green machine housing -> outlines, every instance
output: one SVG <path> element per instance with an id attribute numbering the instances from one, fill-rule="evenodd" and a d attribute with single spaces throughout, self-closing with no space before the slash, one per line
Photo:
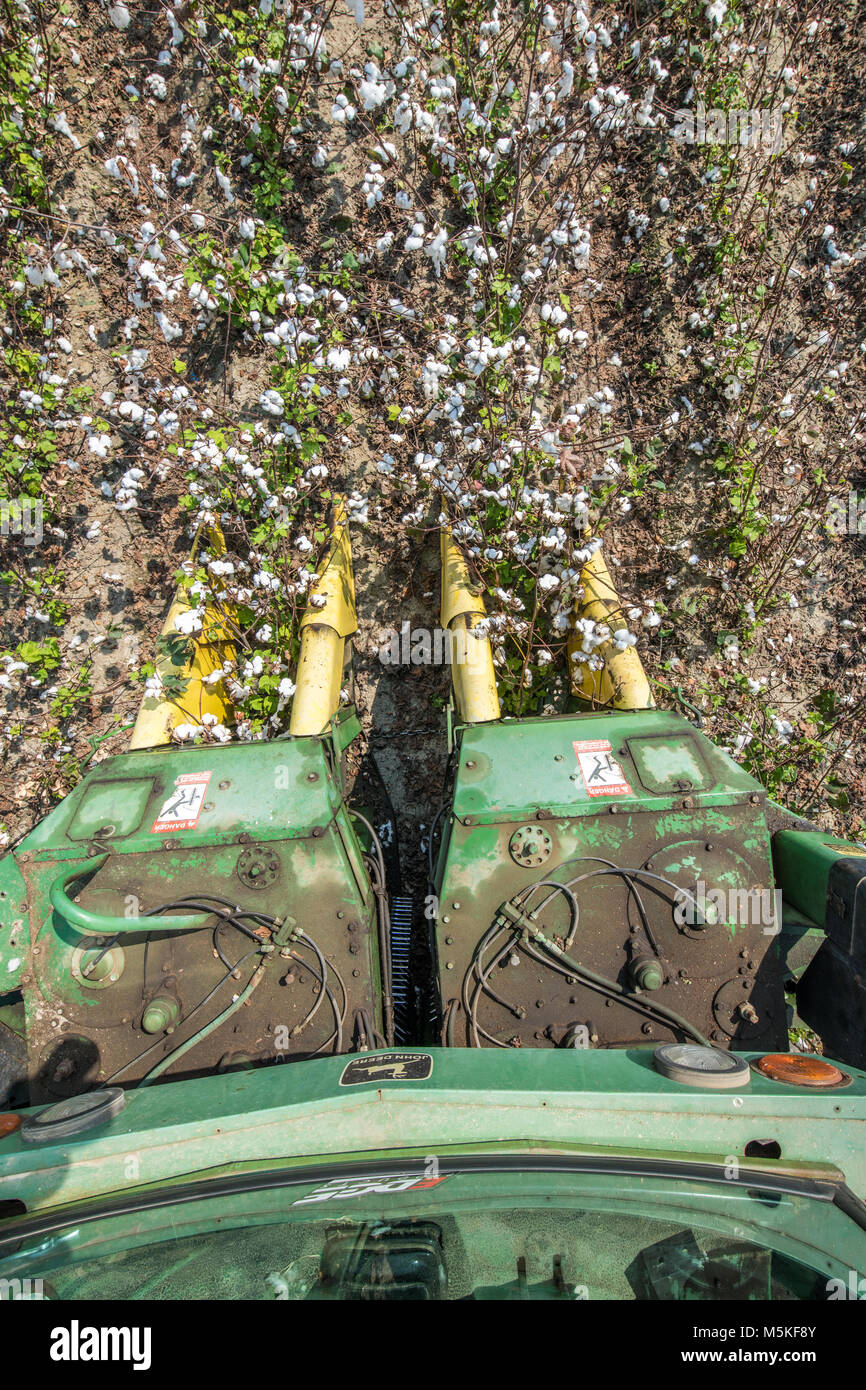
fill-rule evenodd
<path id="1" fill-rule="evenodd" d="M 255 744 L 148 750 L 117 756 L 101 764 L 0 863 L 0 975 L 4 998 L 23 995 L 30 1103 L 64 1098 L 117 1078 L 122 1085 L 143 1078 L 224 1007 L 232 1015 L 166 1069 L 172 1078 L 349 1050 L 358 1043 L 353 1028 L 372 1046 L 384 1033 L 379 903 L 341 787 L 340 754 L 358 725 L 354 718 L 338 721 L 329 735 Z M 237 1003 L 260 965 L 254 993 Z"/>
<path id="2" fill-rule="evenodd" d="M 449 805 L 433 881 L 439 904 L 435 936 L 443 1043 L 459 1046 L 514 1047 L 653 1045 L 679 1036 L 664 1013 L 671 1010 L 716 1046 L 738 1050 L 788 1048 L 786 989 L 801 988 L 801 1016 L 815 1028 L 830 1026 L 833 1055 L 861 1064 L 864 1058 L 864 995 L 856 964 L 864 954 L 864 926 L 855 924 L 856 872 L 866 865 L 853 849 L 774 807 L 757 781 L 678 713 L 653 709 L 465 725 L 455 730 Z M 533 928 L 611 988 L 601 989 L 532 939 Z M 576 921 L 568 895 L 552 885 L 568 885 L 579 910 Z"/>

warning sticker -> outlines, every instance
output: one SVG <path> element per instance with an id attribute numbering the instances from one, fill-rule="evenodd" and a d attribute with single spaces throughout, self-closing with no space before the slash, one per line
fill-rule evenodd
<path id="1" fill-rule="evenodd" d="M 165 801 L 152 827 L 151 833 L 168 833 L 195 828 L 197 824 L 204 801 L 209 781 L 212 775 L 211 770 L 193 773 L 183 774 L 175 779 L 175 789 Z"/>
<path id="2" fill-rule="evenodd" d="M 619 763 L 612 756 L 612 746 L 608 740 L 585 740 L 573 742 L 573 746 L 588 795 L 593 796 L 629 796 L 634 794 Z"/>

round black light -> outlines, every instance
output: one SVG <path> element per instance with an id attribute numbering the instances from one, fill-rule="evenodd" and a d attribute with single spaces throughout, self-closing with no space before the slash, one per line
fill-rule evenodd
<path id="1" fill-rule="evenodd" d="M 20 1136 L 23 1143 L 44 1143 L 75 1136 L 106 1123 L 125 1107 L 125 1094 L 120 1087 L 112 1087 L 63 1100 L 40 1111 L 36 1115 L 22 1117 Z"/>
<path id="2" fill-rule="evenodd" d="M 750 1077 L 750 1068 L 746 1060 L 728 1051 L 708 1046 L 674 1043 L 661 1046 L 654 1050 L 653 1061 L 656 1069 L 664 1076 L 677 1082 L 705 1089 L 719 1090 L 739 1087 L 748 1084 Z"/>

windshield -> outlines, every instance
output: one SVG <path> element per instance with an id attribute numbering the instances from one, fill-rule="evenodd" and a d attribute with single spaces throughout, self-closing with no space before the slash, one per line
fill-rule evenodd
<path id="1" fill-rule="evenodd" d="M 830 1184 L 776 1186 L 613 1172 L 443 1171 L 432 1161 L 373 1172 L 344 1168 L 313 1180 L 289 1174 L 251 1175 L 242 1190 L 221 1195 L 145 1194 L 140 1209 L 99 1215 L 0 1247 L 0 1279 L 13 1295 L 68 1299 L 488 1299 L 786 1300 L 830 1298 L 839 1279 L 846 1287 L 851 1271 L 866 1268 L 866 1233 L 835 1204 Z"/>

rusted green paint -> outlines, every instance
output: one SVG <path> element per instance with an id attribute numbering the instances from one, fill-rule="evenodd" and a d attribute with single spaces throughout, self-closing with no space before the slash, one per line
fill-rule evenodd
<path id="1" fill-rule="evenodd" d="M 519 1047 L 559 1044 L 578 1026 L 604 1046 L 672 1038 L 671 1027 L 616 1001 L 602 999 L 573 975 L 566 979 L 518 954 L 495 969 L 493 990 L 472 1000 L 472 985 L 463 988 L 478 943 L 507 902 L 539 880 L 574 881 L 581 912 L 571 954 L 584 967 L 621 984 L 630 979 L 631 962 L 658 948 L 664 962 L 661 985 L 652 997 L 722 1045 L 785 1046 L 786 1026 L 780 961 L 761 920 L 745 922 L 724 913 L 711 932 L 684 932 L 674 916 L 678 889 L 693 893 L 697 884 L 722 895 L 762 888 L 771 904 L 772 864 L 764 795 L 757 782 L 676 713 L 652 709 L 633 714 L 583 715 L 513 721 L 458 729 L 453 813 L 444 829 L 436 878 L 439 900 L 437 931 L 440 997 L 452 1041 L 458 1046 L 477 1040 L 469 1015 L 500 1045 Z M 622 878 L 585 875 L 613 866 L 670 880 L 663 893 L 645 876 L 639 885 L 651 922 L 653 942 L 636 945 L 644 929 Z M 512 836 L 527 825 L 544 831 L 545 859 L 524 864 L 514 857 Z M 565 896 L 555 895 L 543 912 L 543 928 L 562 944 L 570 924 Z M 614 790 L 593 782 L 596 757 L 606 760 L 616 763 L 605 770 Z M 739 1013 L 741 1004 L 758 1017 L 754 1024 Z"/>
<path id="2" fill-rule="evenodd" d="M 158 916 L 146 920 L 142 915 L 180 898 L 213 893 L 278 919 L 290 914 L 349 983 L 348 1034 L 357 1008 L 381 1031 L 381 985 L 375 904 L 353 823 L 342 798 L 336 752 L 327 736 L 223 747 L 175 748 L 130 753 L 103 762 L 0 865 L 0 883 L 7 886 L 0 903 L 0 969 L 24 994 L 29 1062 L 38 1098 L 62 1098 L 64 1091 L 50 1091 L 81 1036 L 88 1044 L 87 1084 L 98 1083 L 143 1051 L 149 1039 L 139 1029 L 141 1014 L 165 977 L 172 981 L 183 1016 L 227 974 L 209 938 L 217 919 L 198 913 L 207 930 L 160 932 Z M 217 1065 L 224 1054 L 273 1056 L 275 1029 L 299 1024 L 314 1000 L 312 976 L 299 971 L 305 991 L 280 987 L 289 969 L 274 953 L 256 995 L 257 1011 L 243 1010 L 228 1033 L 189 1053 L 195 1069 Z M 122 967 L 103 989 L 85 983 L 77 964 L 83 946 L 102 946 L 105 938 L 84 936 L 48 905 L 51 885 L 64 869 L 80 864 L 85 878 L 71 890 L 86 911 L 131 922 L 122 935 Z M 160 811 L 177 792 L 177 778 L 210 773 L 195 826 L 175 831 L 161 829 Z M 267 856 L 269 877 L 255 884 L 243 877 L 243 856 L 260 850 Z M 313 1050 L 327 1042 L 330 1005 L 319 1010 L 303 1040 Z M 237 960 L 255 944 L 238 935 L 229 943 L 230 960 Z M 145 1068 L 185 1037 L 181 1023 L 176 1040 L 160 1042 Z M 354 727 L 348 719 L 340 727 L 344 738 Z M 85 877 L 91 858 L 97 871 Z"/>

